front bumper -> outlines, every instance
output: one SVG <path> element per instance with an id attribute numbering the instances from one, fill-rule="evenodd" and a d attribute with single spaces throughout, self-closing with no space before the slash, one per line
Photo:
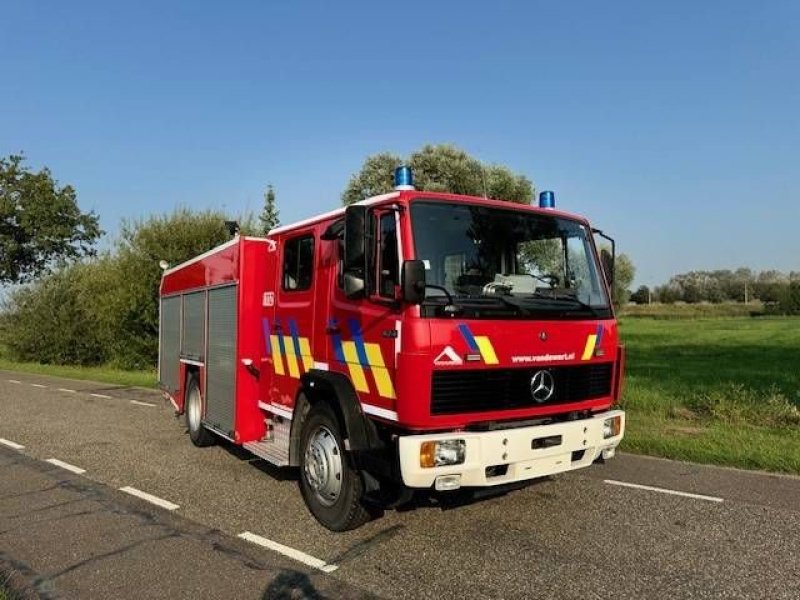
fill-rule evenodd
<path id="1" fill-rule="evenodd" d="M 440 476 L 460 475 L 460 487 L 485 487 L 527 480 L 590 466 L 599 456 L 610 457 L 624 436 L 625 412 L 620 410 L 612 410 L 584 419 L 553 424 L 482 432 L 464 432 L 403 436 L 399 438 L 398 450 L 402 480 L 406 486 L 414 488 L 431 488 Z M 420 447 L 423 442 L 451 439 L 465 440 L 466 445 L 465 462 L 461 464 L 427 468 L 420 467 Z M 616 416 L 621 418 L 619 433 L 614 437 L 603 438 L 603 424 L 605 420 Z M 544 439 L 553 444 L 558 440 L 559 444 L 546 447 L 536 447 Z"/>

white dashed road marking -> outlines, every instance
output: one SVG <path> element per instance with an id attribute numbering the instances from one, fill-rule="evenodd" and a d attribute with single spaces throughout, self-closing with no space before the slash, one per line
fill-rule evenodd
<path id="1" fill-rule="evenodd" d="M 720 503 L 724 501 L 723 498 L 698 494 L 650 486 L 613 480 L 604 480 L 605 483 L 612 485 L 637 489 L 673 495 L 707 501 Z"/>
<path id="2" fill-rule="evenodd" d="M 10 379 L 8 379 L 9 384 L 10 383 L 17 384 L 21 384 L 22 382 L 18 380 Z"/>
<path id="3" fill-rule="evenodd" d="M 62 388 L 58 388 L 58 391 L 72 393 L 76 393 L 76 390 L 72 389 Z"/>
<path id="4" fill-rule="evenodd" d="M 0 438 L 0 444 L 1 444 L 16 450 L 20 450 L 24 449 L 24 446 L 3 438 Z"/>
<path id="5" fill-rule="evenodd" d="M 104 394 L 94 393 L 90 393 L 90 396 L 98 398 L 106 399 L 110 399 L 113 397 Z"/>
<path id="6" fill-rule="evenodd" d="M 59 460 L 55 458 L 50 458 L 44 461 L 59 467 L 76 474 L 82 474 L 86 472 L 86 470 L 81 468 Z"/>
<path id="7" fill-rule="evenodd" d="M 31 386 L 39 388 L 46 388 L 47 386 L 42 384 L 32 383 Z"/>
<path id="8" fill-rule="evenodd" d="M 238 535 L 238 537 L 274 551 L 302 563 L 326 573 L 330 573 L 338 569 L 338 565 L 328 564 L 326 562 L 314 557 L 303 552 L 246 531 Z"/>
<path id="9" fill-rule="evenodd" d="M 176 510 L 180 506 L 173 503 L 129 486 L 119 488 L 119 490 L 149 502 L 167 510 Z"/>
<path id="10" fill-rule="evenodd" d="M 158 405 L 146 402 L 143 402 L 135 400 L 131 400 L 130 403 L 136 405 L 140 406 L 155 407 Z"/>

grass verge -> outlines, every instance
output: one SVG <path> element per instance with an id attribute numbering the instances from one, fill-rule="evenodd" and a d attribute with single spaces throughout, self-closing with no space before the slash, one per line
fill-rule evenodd
<path id="1" fill-rule="evenodd" d="M 800 373 L 796 367 L 800 362 L 800 318 L 718 318 L 687 321 L 623 318 L 619 325 L 627 349 L 627 377 L 622 404 L 628 414 L 628 426 L 623 450 L 691 461 L 800 474 Z"/>
<path id="2" fill-rule="evenodd" d="M 89 380 L 124 386 L 135 386 L 153 388 L 157 385 L 157 371 L 129 371 L 106 367 L 89 367 L 46 365 L 35 363 L 13 361 L 0 357 L 0 370 L 5 370 L 84 380 Z"/>

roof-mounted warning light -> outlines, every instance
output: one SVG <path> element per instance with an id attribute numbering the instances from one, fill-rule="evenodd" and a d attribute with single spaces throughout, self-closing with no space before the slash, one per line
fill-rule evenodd
<path id="1" fill-rule="evenodd" d="M 555 196 L 553 191 L 542 191 L 539 196 L 539 207 L 547 209 L 555 209 Z"/>
<path id="2" fill-rule="evenodd" d="M 408 190 L 414 190 L 413 172 L 409 166 L 401 165 L 395 169 L 394 176 L 395 189 L 399 191 Z"/>

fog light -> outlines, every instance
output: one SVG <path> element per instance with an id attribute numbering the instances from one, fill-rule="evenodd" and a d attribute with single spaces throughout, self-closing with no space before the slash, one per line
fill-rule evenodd
<path id="1" fill-rule="evenodd" d="M 613 448 L 607 448 L 602 450 L 602 456 L 603 460 L 607 460 L 613 458 L 615 455 L 615 448 L 611 447 Z"/>
<path id="2" fill-rule="evenodd" d="M 422 443 L 420 447 L 420 467 L 427 468 L 460 464 L 464 463 L 465 457 L 466 444 L 464 440 L 457 439 L 453 440 L 449 440 L 427 441 Z"/>
<path id="3" fill-rule="evenodd" d="M 461 479 L 461 475 L 444 475 L 436 478 L 435 483 L 435 489 L 438 491 L 446 491 L 459 489 L 461 485 L 460 481 Z"/>
<path id="4" fill-rule="evenodd" d="M 605 439 L 619 435 L 621 430 L 621 417 L 620 415 L 605 419 L 603 423 L 603 435 L 604 439 Z"/>

